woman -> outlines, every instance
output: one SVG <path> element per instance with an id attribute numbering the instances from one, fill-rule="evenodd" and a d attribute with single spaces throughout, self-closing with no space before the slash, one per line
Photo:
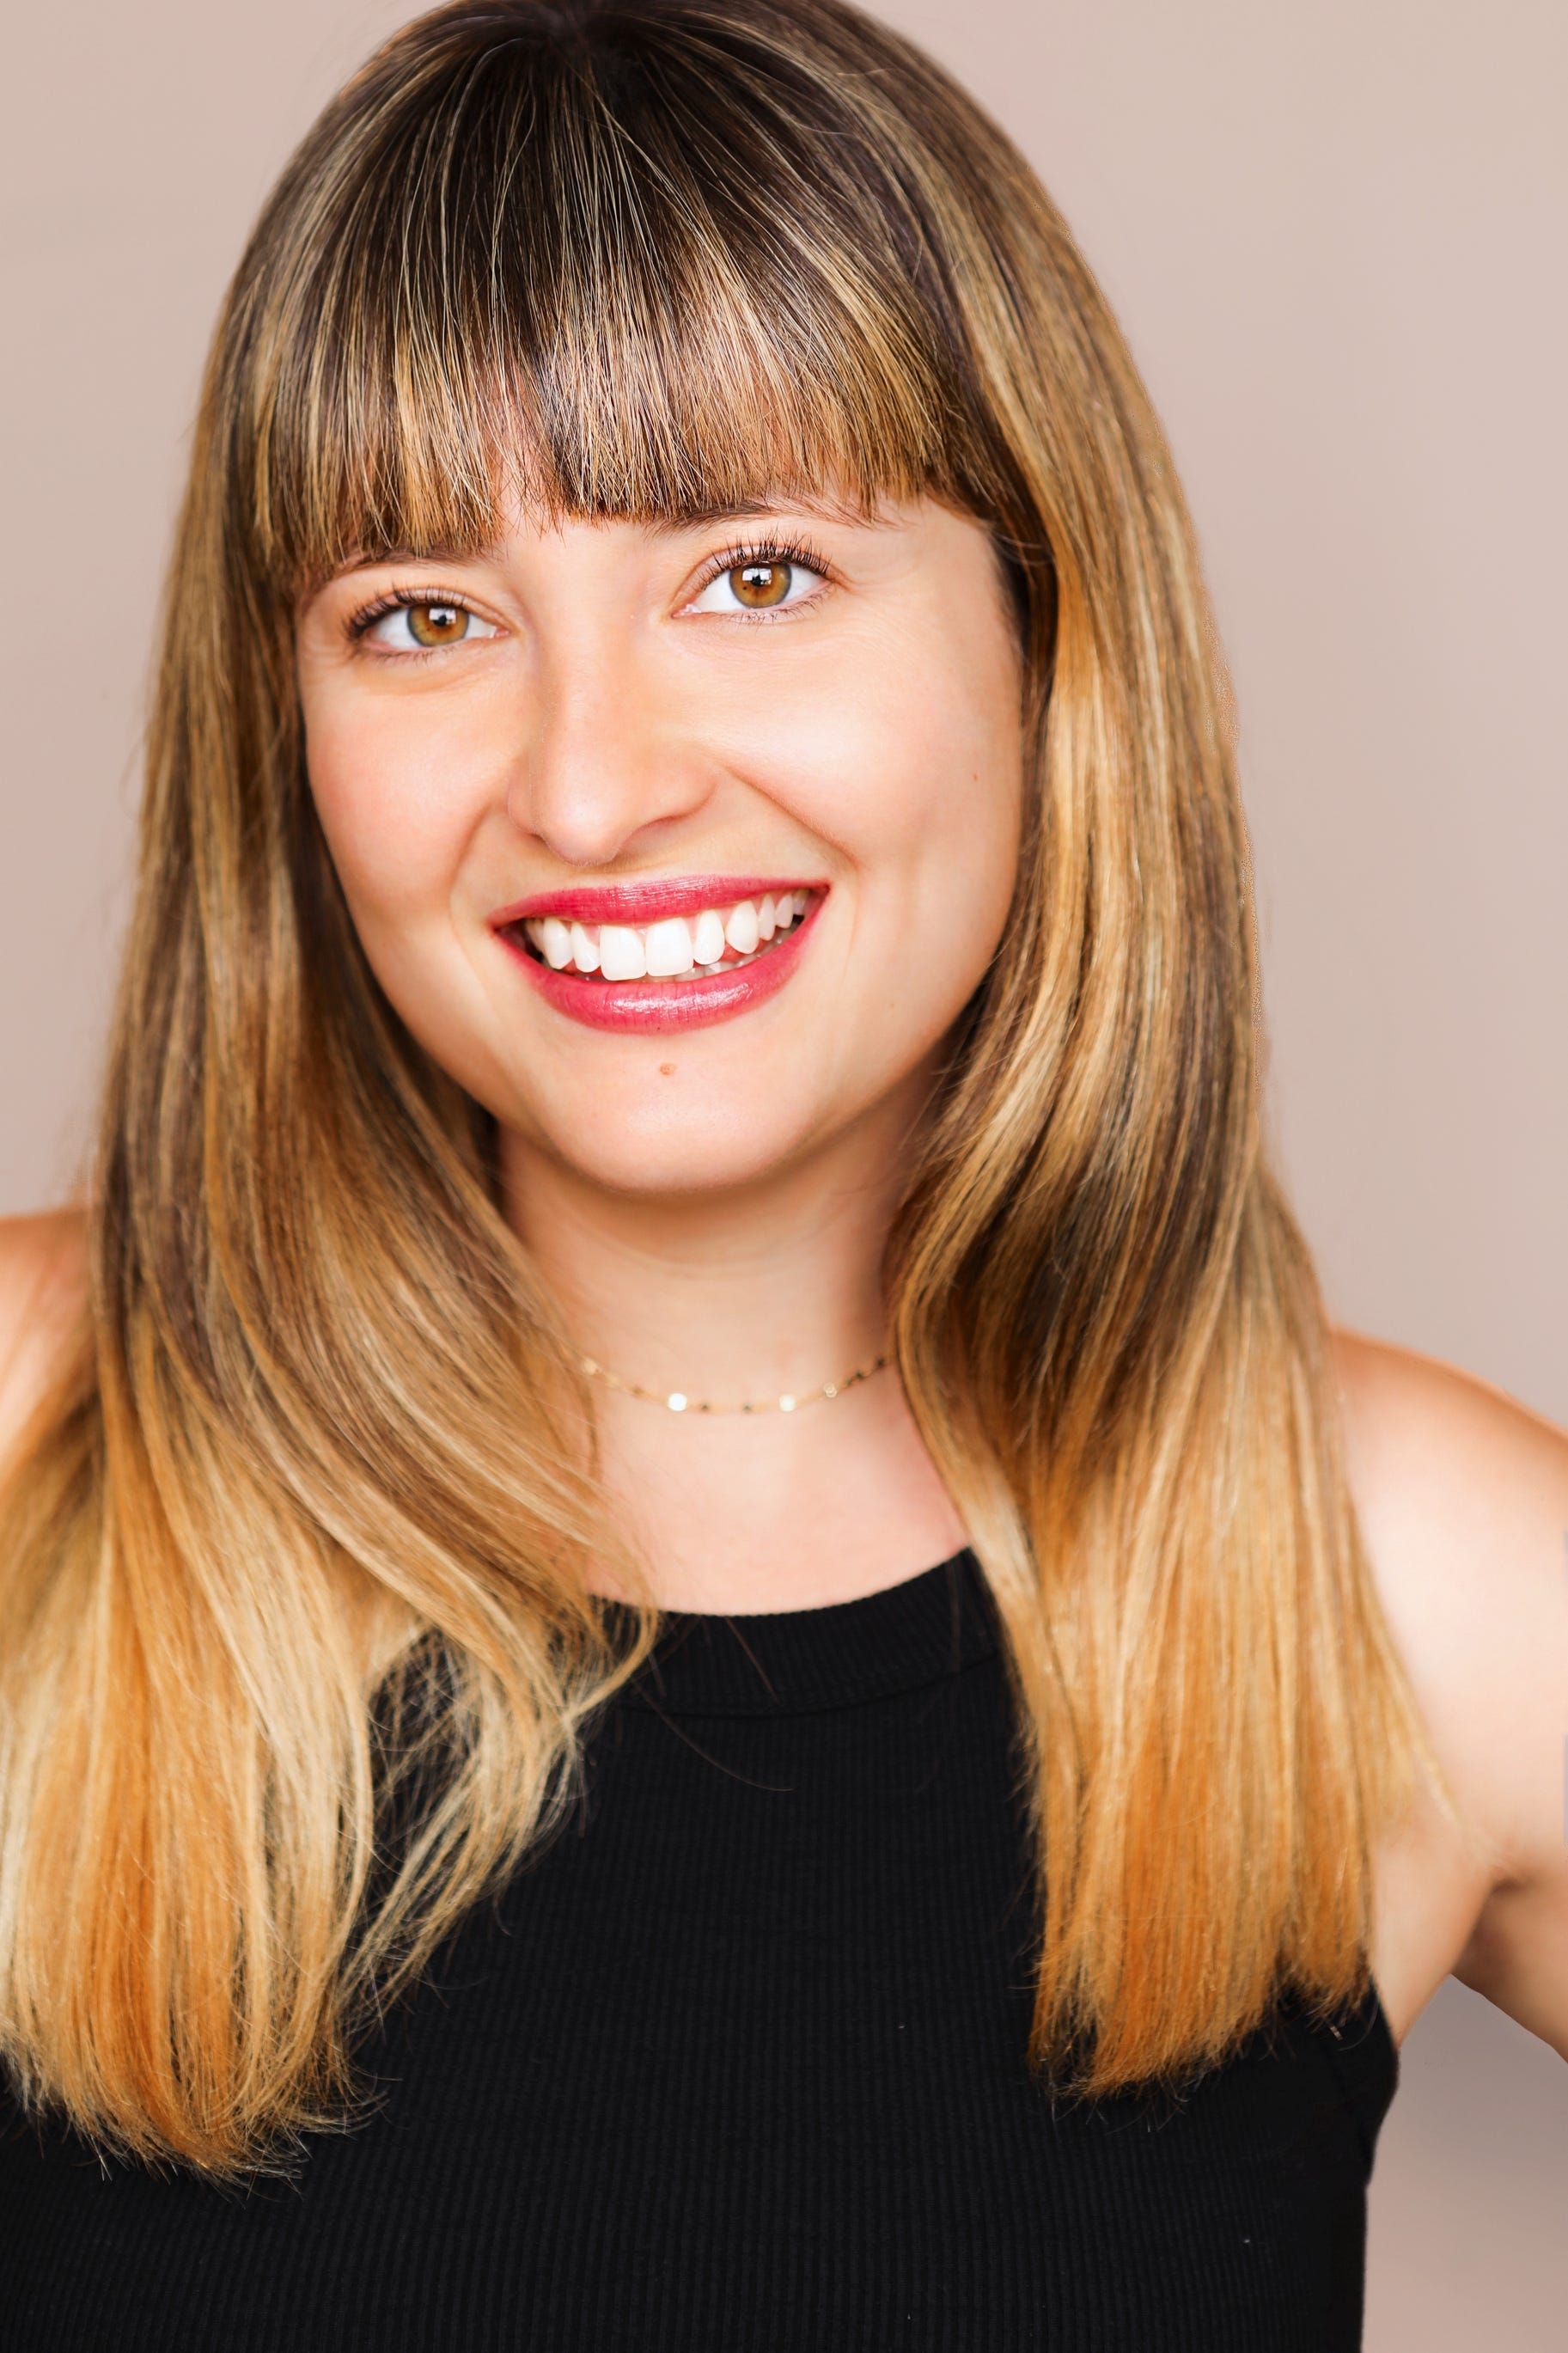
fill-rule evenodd
<path id="1" fill-rule="evenodd" d="M 1405 2031 L 1450 1970 L 1568 2054 L 1558 1546 L 1568 1494 L 1562 1436 L 1460 1374 L 1326 1328 L 1307 1257 L 1260 1150 L 1254 939 L 1223 681 L 1170 460 L 1114 324 L 1057 215 L 999 132 L 920 54 L 835 0 L 460 1 L 400 33 L 322 116 L 267 207 L 216 332 L 168 601 L 135 917 L 89 1207 L 7 1233 L 0 1994 L 12 2111 L 0 2151 L 10 2343 L 33 2347 L 1350 2347 L 1359 2341 L 1365 2184 Z"/>

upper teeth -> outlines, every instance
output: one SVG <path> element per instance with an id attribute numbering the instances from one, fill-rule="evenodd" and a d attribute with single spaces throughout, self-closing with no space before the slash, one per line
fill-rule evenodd
<path id="1" fill-rule="evenodd" d="M 601 972 L 606 981 L 676 976 L 698 968 L 709 973 L 721 965 L 727 947 L 745 958 L 801 919 L 811 895 L 804 889 L 742 901 L 728 907 L 705 909 L 694 916 L 668 918 L 644 927 L 570 923 L 554 916 L 528 919 L 523 925 L 527 937 L 553 969 L 574 965 L 579 973 Z"/>

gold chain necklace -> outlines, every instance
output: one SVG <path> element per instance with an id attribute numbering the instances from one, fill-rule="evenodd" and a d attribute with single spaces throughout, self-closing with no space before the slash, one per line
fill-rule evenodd
<path id="1" fill-rule="evenodd" d="M 806 1396 L 785 1394 L 762 1401 L 726 1405 L 693 1398 L 682 1392 L 658 1393 L 618 1377 L 589 1356 L 579 1358 L 581 1370 L 614 1389 L 679 1413 L 689 1411 L 706 1414 L 750 1414 L 773 1411 L 793 1412 L 818 1401 L 831 1401 L 885 1367 L 889 1359 L 880 1355 L 870 1365 L 858 1368 Z"/>

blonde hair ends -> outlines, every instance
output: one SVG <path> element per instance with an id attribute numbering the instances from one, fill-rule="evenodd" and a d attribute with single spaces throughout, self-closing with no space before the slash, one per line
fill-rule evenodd
<path id="1" fill-rule="evenodd" d="M 1178 484 L 1125 343 L 1062 220 L 1004 135 L 924 56 L 838 0 L 654 0 L 626 6 L 462 0 L 401 30 L 331 105 L 283 175 L 238 270 L 214 341 L 168 592 L 130 936 L 90 1197 L 91 1298 L 79 1350 L 9 1474 L 0 1528 L 0 2046 L 22 2094 L 110 2145 L 222 2173 L 265 2160 L 352 2103 L 354 2034 L 558 1814 L 585 1722 L 647 1650 L 614 1651 L 584 1577 L 612 1546 L 584 1442 L 592 1404 L 496 1198 L 488 1122 L 409 1038 L 369 974 L 313 820 L 291 675 L 296 600 L 352 552 L 482 545 L 509 489 L 546 511 L 640 516 L 729 507 L 784 484 L 872 503 L 926 491 L 986 522 L 1013 578 L 1029 666 L 1033 789 L 1012 922 L 965 1026 L 888 1250 L 888 1297 L 902 1377 L 931 1452 L 963 1512 L 1005 1628 L 1043 1865 L 1034 2061 L 1089 2095 L 1217 2061 L 1289 1982 L 1326 2009 L 1365 1993 L 1372 1846 L 1437 1767 L 1376 1603 L 1345 1490 L 1321 1298 L 1260 1143 L 1257 954 L 1225 685 Z"/>

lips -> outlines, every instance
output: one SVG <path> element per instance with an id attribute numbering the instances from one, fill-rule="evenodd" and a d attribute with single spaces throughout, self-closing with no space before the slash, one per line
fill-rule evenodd
<path id="1" fill-rule="evenodd" d="M 765 894 L 804 890 L 809 893 L 826 887 L 801 877 L 761 877 L 753 875 L 695 875 L 653 879 L 631 884 L 568 887 L 535 893 L 497 911 L 489 919 L 495 930 L 545 915 L 591 924 L 646 925 L 671 916 L 694 915 L 710 907 L 732 906 L 744 899 L 761 900 Z"/>
<path id="2" fill-rule="evenodd" d="M 498 912 L 490 920 L 498 937 L 521 963 L 531 983 L 555 1009 L 589 1027 L 626 1031 L 662 1031 L 730 1018 L 776 993 L 799 963 L 802 943 L 826 892 L 824 885 L 784 880 L 705 876 L 540 893 Z"/>

